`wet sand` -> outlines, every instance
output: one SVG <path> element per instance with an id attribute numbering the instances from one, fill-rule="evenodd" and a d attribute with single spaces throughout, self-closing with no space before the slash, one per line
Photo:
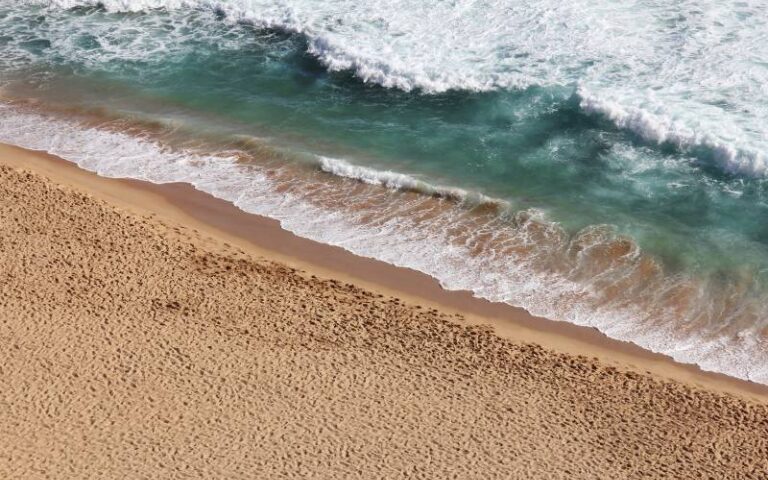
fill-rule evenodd
<path id="1" fill-rule="evenodd" d="M 429 277 L 295 237 L 270 220 L 247 214 L 184 185 L 155 186 L 141 182 L 100 178 L 54 157 L 0 146 L 0 335 L 5 347 L 0 352 L 0 478 L 14 478 L 765 478 L 768 471 L 768 411 L 766 387 L 703 372 L 581 327 L 532 317 L 522 310 L 474 299 L 467 292 L 445 292 Z"/>

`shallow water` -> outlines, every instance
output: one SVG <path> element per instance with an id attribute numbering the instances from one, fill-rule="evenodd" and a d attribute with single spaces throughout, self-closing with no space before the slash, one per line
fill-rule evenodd
<path id="1" fill-rule="evenodd" d="M 186 181 L 252 212 L 272 216 L 296 233 L 433 275 L 449 288 L 468 289 L 485 298 L 523 306 L 533 313 L 597 327 L 605 333 L 710 369 L 768 383 L 766 275 L 768 264 L 768 212 L 765 156 L 768 136 L 768 55 L 764 53 L 766 4 L 637 2 L 633 4 L 536 2 L 412 2 L 196 1 L 13 2 L 0 0 L 0 81 L 5 102 L 0 110 L 0 140 L 56 153 L 102 174 L 160 181 Z"/>

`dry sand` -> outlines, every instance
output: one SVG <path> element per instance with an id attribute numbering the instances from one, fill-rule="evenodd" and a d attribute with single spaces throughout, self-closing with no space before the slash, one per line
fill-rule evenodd
<path id="1" fill-rule="evenodd" d="M 498 319 L 459 314 L 455 308 L 404 294 L 395 299 L 390 288 L 363 281 L 352 283 L 322 267 L 290 267 L 291 260 L 203 224 L 156 193 L 133 182 L 102 179 L 38 154 L 0 146 L 0 472 L 0 478 L 152 478 L 509 478 L 532 479 L 657 478 L 768 479 L 768 408 L 764 388 L 675 365 L 661 357 L 603 345 L 591 338 L 506 325 Z"/>

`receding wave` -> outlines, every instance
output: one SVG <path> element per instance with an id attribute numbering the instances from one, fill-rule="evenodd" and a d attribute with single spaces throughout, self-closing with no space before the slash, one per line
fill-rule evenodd
<path id="1" fill-rule="evenodd" d="M 438 188 L 408 175 L 356 166 L 345 161 L 319 157 L 315 169 L 261 164 L 256 156 L 244 162 L 247 152 L 205 153 L 201 150 L 189 151 L 161 143 L 149 135 L 137 135 L 60 119 L 39 111 L 0 103 L 0 141 L 55 154 L 105 176 L 136 178 L 158 183 L 187 182 L 246 211 L 276 218 L 283 227 L 300 235 L 396 265 L 412 268 L 436 277 L 446 289 L 471 291 L 480 298 L 522 306 L 534 314 L 598 328 L 613 338 L 629 341 L 706 369 L 768 384 L 768 344 L 764 333 L 768 299 L 750 275 L 696 277 L 687 274 L 668 272 L 655 258 L 643 252 L 634 241 L 607 225 L 594 225 L 572 232 L 547 219 L 545 212 L 526 209 L 518 211 L 466 207 L 469 194 L 462 190 Z M 269 146 L 256 148 L 250 139 L 248 151 L 267 151 Z"/>

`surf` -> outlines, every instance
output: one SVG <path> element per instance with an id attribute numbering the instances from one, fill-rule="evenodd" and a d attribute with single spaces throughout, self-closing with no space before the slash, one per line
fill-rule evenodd
<path id="1" fill-rule="evenodd" d="M 445 288 L 470 291 L 480 298 L 521 306 L 538 315 L 595 327 L 607 334 L 715 371 L 767 382 L 765 344 L 768 198 L 763 151 L 763 106 L 757 101 L 762 70 L 747 65 L 762 54 L 749 48 L 756 35 L 753 6 L 740 7 L 740 37 L 729 37 L 733 12 L 719 12 L 714 4 L 668 6 L 649 1 L 639 13 L 624 5 L 596 4 L 581 8 L 542 1 L 513 8 L 494 2 L 425 2 L 420 15 L 404 18 L 396 2 L 352 3 L 181 1 L 30 2 L 26 5 L 0 0 L 0 78 L 5 102 L 0 110 L 0 140 L 56 154 L 102 175 L 191 184 L 249 212 L 268 216 L 300 235 L 434 276 Z M 741 45 L 742 57 L 722 58 L 727 43 Z"/>
<path id="2" fill-rule="evenodd" d="M 272 28 L 304 36 L 307 51 L 331 71 L 350 71 L 362 82 L 430 95 L 453 90 L 475 91 L 518 90 L 536 86 L 568 86 L 579 96 L 585 113 L 598 114 L 653 144 L 666 141 L 708 158 L 728 174 L 765 175 L 768 131 L 768 107 L 764 87 L 768 82 L 768 57 L 758 46 L 763 40 L 760 25 L 761 13 L 768 5 L 698 1 L 673 6 L 661 1 L 646 1 L 636 6 L 603 2 L 587 5 L 573 5 L 543 0 L 515 7 L 499 1 L 424 2 L 403 11 L 397 1 L 373 2 L 332 1 L 321 4 L 299 0 L 277 2 L 262 0 L 56 0 L 36 3 L 63 9 L 87 6 L 117 13 L 146 13 L 161 10 L 179 12 L 206 9 L 225 21 L 250 23 L 260 28 Z"/>

